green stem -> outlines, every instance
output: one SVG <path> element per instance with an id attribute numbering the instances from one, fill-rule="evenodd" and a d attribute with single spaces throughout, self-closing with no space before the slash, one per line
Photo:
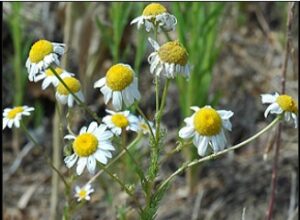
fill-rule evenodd
<path id="1" fill-rule="evenodd" d="M 169 181 L 184 170 L 191 167 L 201 163 L 205 161 L 208 161 L 214 159 L 218 156 L 222 155 L 230 151 L 232 151 L 241 147 L 249 143 L 270 129 L 282 119 L 282 117 L 283 116 L 279 115 L 267 126 L 263 129 L 251 137 L 242 142 L 238 144 L 233 146 L 226 149 L 210 155 L 200 159 L 188 162 L 183 165 L 173 173 L 159 186 L 158 190 L 162 189 Z"/>
<path id="2" fill-rule="evenodd" d="M 126 153 L 126 150 L 122 150 L 117 156 L 115 156 L 113 160 L 110 160 L 112 161 L 105 166 L 107 168 L 108 168 L 113 164 Z M 142 135 L 140 133 L 129 145 L 127 148 L 127 150 L 128 150 L 137 144 L 141 139 Z M 90 184 L 96 180 L 103 172 L 103 170 L 101 170 L 93 176 L 86 184 Z"/>
<path id="3" fill-rule="evenodd" d="M 123 149 L 128 155 L 133 162 L 134 164 L 134 168 L 135 166 L 136 171 L 141 179 L 142 182 L 144 182 L 146 178 L 145 177 L 140 165 L 138 163 L 130 152 L 126 146 L 126 135 L 125 131 L 122 131 L 122 141 L 121 145 Z"/>
<path id="4" fill-rule="evenodd" d="M 157 145 L 159 143 L 159 139 L 160 125 L 162 114 L 164 110 L 166 99 L 168 89 L 170 81 L 170 79 L 167 79 L 165 84 L 163 93 L 161 102 L 159 112 L 157 113 L 156 130 L 156 141 Z"/>
<path id="5" fill-rule="evenodd" d="M 74 94 L 71 90 L 66 84 L 63 80 L 55 70 L 54 68 L 50 66 L 49 68 L 58 79 L 64 86 L 68 91 L 74 98 L 79 104 L 79 106 L 84 108 L 98 123 L 101 123 L 101 119 L 97 116 L 97 114 L 90 109 L 86 104 L 79 99 L 77 95 Z"/>
<path id="6" fill-rule="evenodd" d="M 147 125 L 153 138 L 154 140 L 155 138 L 151 125 L 150 126 L 149 122 L 147 118 L 139 106 L 137 104 L 136 108 L 145 121 L 145 122 Z"/>
<path id="7" fill-rule="evenodd" d="M 121 181 L 117 175 L 112 173 L 108 170 L 106 166 L 100 163 L 99 163 L 101 167 L 104 171 L 105 172 L 121 186 L 134 201 L 141 212 L 143 211 L 142 207 L 140 205 L 135 196 L 127 186 Z"/>
<path id="8" fill-rule="evenodd" d="M 33 137 L 25 126 L 23 122 L 21 120 L 20 125 L 21 127 L 28 137 L 35 145 L 36 146 L 41 146 L 42 148 L 46 148 L 45 147 L 38 143 Z M 47 162 L 56 173 L 57 173 L 64 183 L 67 188 L 68 186 L 68 184 L 61 173 L 59 171 L 52 163 L 49 157 L 45 154 L 44 155 L 46 158 Z"/>

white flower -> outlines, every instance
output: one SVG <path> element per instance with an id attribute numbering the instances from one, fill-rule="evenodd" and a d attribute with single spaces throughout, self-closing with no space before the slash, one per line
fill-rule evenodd
<path id="1" fill-rule="evenodd" d="M 143 132 L 143 134 L 151 134 L 151 132 L 148 125 L 147 124 L 144 118 L 140 116 L 139 115 L 139 119 L 138 124 L 139 130 Z M 148 122 L 149 124 L 153 133 L 154 134 L 155 134 L 155 130 L 153 122 L 149 121 Z"/>
<path id="2" fill-rule="evenodd" d="M 86 200 L 90 200 L 90 194 L 95 191 L 94 190 L 91 185 L 92 184 L 89 184 L 85 185 L 85 186 L 81 188 L 78 186 L 76 186 L 75 191 L 76 191 L 75 196 L 75 197 L 79 199 L 76 200 L 79 202 L 84 199 Z"/>
<path id="3" fill-rule="evenodd" d="M 72 155 L 65 157 L 64 161 L 67 167 L 72 168 L 77 161 L 77 166 L 76 171 L 78 175 L 81 175 L 86 165 L 89 173 L 94 174 L 96 167 L 96 160 L 103 164 L 107 164 L 108 158 L 112 157 L 111 151 L 115 150 L 111 143 L 111 138 L 113 137 L 113 133 L 107 129 L 107 125 L 102 124 L 98 127 L 97 122 L 91 122 L 88 128 L 84 126 L 81 129 L 78 136 L 74 136 L 70 134 L 63 137 L 66 139 L 73 140 L 72 147 L 74 152 Z"/>
<path id="4" fill-rule="evenodd" d="M 8 108 L 4 109 L 3 114 L 3 128 L 4 130 L 6 126 L 10 128 L 12 128 L 13 125 L 18 128 L 20 127 L 20 121 L 22 118 L 22 116 L 29 116 L 34 109 L 33 107 L 29 107 L 25 105 L 26 106 L 19 106 L 12 108 Z"/>
<path id="5" fill-rule="evenodd" d="M 285 121 L 289 121 L 292 119 L 294 123 L 296 129 L 298 126 L 298 117 L 297 119 L 298 110 L 297 106 L 293 98 L 287 95 L 280 95 L 277 93 L 273 94 L 275 95 L 269 94 L 263 94 L 261 95 L 262 99 L 262 103 L 269 103 L 272 105 L 269 105 L 264 114 L 265 118 L 267 117 L 269 113 L 276 114 L 280 115 L 280 114 L 284 113 L 284 117 Z"/>
<path id="6" fill-rule="evenodd" d="M 193 144 L 197 147 L 199 156 L 204 156 L 206 152 L 208 144 L 210 144 L 214 152 L 219 152 L 217 151 L 223 150 L 227 142 L 224 132 L 224 129 L 231 131 L 232 126 L 229 119 L 233 116 L 233 111 L 219 110 L 217 111 L 209 106 L 206 106 L 202 108 L 196 107 L 195 106 L 190 108 L 196 112 L 192 116 L 185 119 L 186 126 L 179 130 L 179 135 L 181 138 L 186 139 L 193 137 Z"/>
<path id="7" fill-rule="evenodd" d="M 142 15 L 132 20 L 130 24 L 138 23 L 137 24 L 137 26 L 139 30 L 142 25 L 145 25 L 146 31 L 150 32 L 152 28 L 154 30 L 155 26 L 158 26 L 158 32 L 162 31 L 171 31 L 175 30 L 175 27 L 177 23 L 177 20 L 175 16 L 168 13 L 166 9 L 163 5 L 156 3 L 152 3 L 148 5 L 147 5 L 144 10 Z"/>
<path id="8" fill-rule="evenodd" d="M 138 125 L 138 118 L 130 113 L 129 111 L 117 112 L 116 112 L 108 110 L 105 111 L 111 115 L 108 115 L 103 118 L 103 122 L 109 127 L 114 134 L 119 135 L 121 134 L 123 129 L 129 130 L 137 132 L 139 128 Z"/>
<path id="9" fill-rule="evenodd" d="M 114 108 L 118 111 L 122 109 L 123 101 L 127 107 L 133 104 L 135 100 L 140 100 L 140 94 L 138 90 L 138 82 L 137 77 L 134 76 L 134 72 L 130 66 L 125 64 L 120 63 L 112 66 L 107 72 L 105 77 L 104 77 L 99 80 L 94 84 L 94 88 L 100 88 L 100 90 L 104 96 L 105 104 L 107 104 L 111 98 L 112 102 Z"/>
<path id="10" fill-rule="evenodd" d="M 73 95 L 68 91 L 64 85 L 60 82 L 56 88 L 56 98 L 60 103 L 64 104 L 68 104 L 69 107 L 73 107 L 74 99 Z M 65 77 L 63 80 L 64 82 L 73 93 L 82 101 L 84 101 L 84 98 L 81 89 L 81 85 L 79 81 L 73 77 Z"/>
<path id="11" fill-rule="evenodd" d="M 41 71 L 41 74 L 35 77 L 34 81 L 36 82 L 42 80 L 43 80 L 42 85 L 42 89 L 45 90 L 51 83 L 54 87 L 58 86 L 59 82 L 58 78 L 55 76 L 51 70 L 51 69 L 48 68 L 48 69 Z M 57 67 L 55 68 L 54 68 L 57 74 L 62 78 L 73 76 L 75 75 L 72 73 L 70 73 L 58 67 Z"/>
<path id="12" fill-rule="evenodd" d="M 60 65 L 59 57 L 64 53 L 64 50 L 65 44 L 51 42 L 46 40 L 39 40 L 33 44 L 29 53 L 29 56 L 26 62 L 26 67 L 29 74 L 28 76 L 30 81 L 34 81 L 36 76 L 42 71 L 46 69 L 52 64 Z"/>
<path id="13" fill-rule="evenodd" d="M 168 78 L 174 78 L 178 74 L 182 74 L 189 79 L 190 71 L 190 67 L 188 63 L 188 55 L 186 49 L 177 41 L 171 41 L 166 43 L 161 46 L 155 41 L 149 37 L 148 39 L 149 41 L 155 50 L 155 51 L 150 54 L 148 58 L 148 61 L 150 65 L 150 72 L 159 76 L 162 74 Z"/>

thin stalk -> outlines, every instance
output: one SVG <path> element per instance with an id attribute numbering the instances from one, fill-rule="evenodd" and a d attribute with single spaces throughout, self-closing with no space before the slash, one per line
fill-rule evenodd
<path id="1" fill-rule="evenodd" d="M 122 141 L 121 145 L 123 149 L 128 155 L 134 164 L 136 170 L 141 179 L 141 181 L 145 181 L 145 178 L 144 173 L 140 167 L 140 166 L 133 156 L 127 148 L 126 145 L 126 135 L 125 131 L 122 131 Z"/>
<path id="2" fill-rule="evenodd" d="M 137 104 L 136 108 L 145 121 L 145 122 L 147 125 L 150 131 L 151 135 L 153 138 L 154 140 L 155 138 L 151 125 L 150 126 L 149 122 L 147 118 L 139 106 Z"/>
<path id="3" fill-rule="evenodd" d="M 157 114 L 157 122 L 156 126 L 157 124 L 156 131 L 156 141 L 157 145 L 159 143 L 159 139 L 160 125 L 162 115 L 164 110 L 166 99 L 168 88 L 170 83 L 170 79 L 167 79 L 164 87 L 162 98 L 160 105 L 160 108 L 158 113 Z"/>
<path id="4" fill-rule="evenodd" d="M 123 150 L 116 156 L 115 156 L 113 160 L 105 166 L 106 168 L 107 169 L 126 153 L 126 150 L 125 149 Z M 127 150 L 129 150 L 130 149 L 138 143 L 141 139 L 142 135 L 140 134 L 128 145 Z M 93 176 L 85 185 L 90 184 L 96 180 L 103 172 L 103 170 L 101 170 Z"/>
<path id="5" fill-rule="evenodd" d="M 64 86 L 68 91 L 74 98 L 79 104 L 79 106 L 84 108 L 98 123 L 101 123 L 101 119 L 97 116 L 97 114 L 90 109 L 87 105 L 78 98 L 79 97 L 75 95 L 66 84 L 55 70 L 54 68 L 50 66 L 49 68 L 58 79 Z"/>
<path id="6" fill-rule="evenodd" d="M 273 208 L 275 203 L 276 191 L 278 171 L 278 162 L 280 154 L 279 150 L 280 146 L 281 138 L 281 132 L 282 128 L 281 125 L 279 125 L 276 139 L 275 152 L 272 171 L 271 190 L 271 194 L 269 202 L 268 211 L 267 209 L 266 218 L 267 220 L 271 220 L 273 215 Z M 284 94 L 285 92 L 286 76 L 288 61 L 290 50 L 291 37 L 292 21 L 293 21 L 295 4 L 294 2 L 290 2 L 292 3 L 288 3 L 287 22 L 286 34 L 286 38 L 285 53 L 283 66 L 281 74 L 281 93 Z"/>
<path id="7" fill-rule="evenodd" d="M 33 137 L 25 126 L 23 122 L 21 120 L 20 125 L 21 127 L 26 134 L 29 139 L 37 146 L 41 146 L 42 148 L 46 148 L 45 147 L 38 143 Z M 63 176 L 60 172 L 52 163 L 49 157 L 45 154 L 44 155 L 46 158 L 47 163 L 51 166 L 51 167 L 59 176 L 62 180 L 64 182 L 65 186 L 68 186 L 68 184 L 66 180 L 65 180 Z"/>
<path id="8" fill-rule="evenodd" d="M 158 77 L 155 73 L 155 83 L 156 99 L 156 114 L 159 110 L 159 87 L 160 89 L 159 80 L 159 75 Z M 155 26 L 154 31 L 154 38 L 157 43 L 158 40 L 158 28 L 159 27 Z"/>
<path id="9" fill-rule="evenodd" d="M 184 164 L 167 178 L 159 187 L 158 190 L 162 189 L 169 181 L 184 170 L 188 168 L 192 167 L 205 161 L 208 161 L 216 158 L 217 157 L 222 155 L 239 148 L 249 143 L 270 129 L 275 125 L 282 119 L 282 115 L 279 115 L 267 126 L 263 129 L 251 137 L 242 142 L 238 144 L 218 152 L 205 157 L 200 159 L 188 162 Z"/>
<path id="10" fill-rule="evenodd" d="M 125 183 L 122 182 L 117 175 L 110 172 L 106 167 L 106 166 L 100 163 L 99 163 L 101 167 L 104 171 L 105 172 L 121 186 L 126 192 L 134 201 L 141 212 L 143 211 L 142 207 L 140 205 L 135 196 L 131 191 L 125 184 Z"/>

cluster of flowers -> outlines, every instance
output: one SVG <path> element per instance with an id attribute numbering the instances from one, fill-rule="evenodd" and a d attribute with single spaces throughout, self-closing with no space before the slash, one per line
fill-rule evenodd
<path id="1" fill-rule="evenodd" d="M 144 134 L 154 131 L 153 123 L 148 121 L 150 128 L 142 117 L 137 117 L 126 110 L 120 110 L 130 106 L 141 97 L 138 88 L 138 81 L 133 70 L 130 65 L 120 63 L 114 65 L 108 69 L 106 76 L 95 82 L 94 88 L 99 88 L 104 97 L 105 105 L 112 101 L 112 106 L 117 111 L 107 110 L 108 115 L 103 118 L 103 125 L 92 121 L 88 127 L 82 127 L 78 135 L 68 134 L 64 138 L 72 141 L 73 154 L 64 158 L 67 167 L 72 168 L 77 161 L 76 173 L 81 176 L 86 166 L 89 173 L 94 174 L 96 167 L 96 160 L 105 165 L 115 149 L 111 141 L 113 135 L 118 136 L 126 130 L 137 132 L 142 130 Z M 31 48 L 26 64 L 29 80 L 36 82 L 42 80 L 42 89 L 46 89 L 51 83 L 56 89 L 56 99 L 61 103 L 72 107 L 75 100 L 74 93 L 81 101 L 85 100 L 81 91 L 81 85 L 74 75 L 59 67 L 61 57 L 66 49 L 64 44 L 50 42 L 46 40 L 38 40 Z M 215 153 L 224 149 L 227 143 L 224 130 L 231 130 L 232 126 L 230 119 L 234 113 L 226 110 L 216 110 L 208 105 L 201 108 L 194 106 L 190 108 L 195 112 L 183 121 L 187 124 L 179 132 L 179 137 L 186 139 L 193 138 L 193 144 L 197 147 L 199 156 L 205 156 L 209 145 Z M 190 70 L 187 50 L 177 41 L 170 41 L 160 46 L 155 40 L 148 38 L 154 50 L 148 57 L 151 73 L 159 77 L 172 78 L 179 75 L 189 78 Z M 148 32 L 157 28 L 158 31 L 169 31 L 174 30 L 177 22 L 175 16 L 168 13 L 165 7 L 157 3 L 151 3 L 144 9 L 143 15 L 133 20 L 131 24 L 137 23 L 139 29 L 143 24 Z M 262 102 L 272 104 L 265 110 L 265 118 L 269 113 L 284 114 L 284 118 L 287 122 L 292 119 L 297 127 L 297 114 L 298 110 L 294 100 L 290 96 L 275 94 L 262 94 Z M 19 127 L 22 116 L 28 116 L 35 108 L 24 106 L 5 109 L 3 115 L 3 130 L 7 125 L 10 129 L 13 125 Z M 89 184 L 81 188 L 76 187 L 76 196 L 78 200 L 85 199 L 89 200 L 89 194 L 94 191 Z M 64 84 L 58 79 L 54 72 L 63 80 Z"/>

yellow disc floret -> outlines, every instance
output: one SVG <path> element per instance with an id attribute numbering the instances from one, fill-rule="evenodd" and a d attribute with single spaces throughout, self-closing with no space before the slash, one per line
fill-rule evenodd
<path id="1" fill-rule="evenodd" d="M 84 199 L 87 195 L 87 191 L 85 189 L 81 189 L 78 194 L 78 195 L 80 199 Z"/>
<path id="2" fill-rule="evenodd" d="M 73 77 L 67 77 L 63 79 L 63 80 L 70 90 L 74 93 L 80 92 L 79 91 L 81 87 L 80 82 L 76 79 Z M 64 85 L 60 82 L 58 86 L 57 87 L 57 92 L 62 95 L 68 95 L 69 93 L 69 92 Z"/>
<path id="3" fill-rule="evenodd" d="M 109 87 L 114 91 L 120 91 L 124 89 L 128 86 L 130 85 L 133 80 L 134 76 L 133 70 L 129 67 L 125 65 L 121 64 L 117 64 L 113 66 L 107 71 L 106 78 L 106 82 L 108 87 Z"/>
<path id="4" fill-rule="evenodd" d="M 46 68 L 45 74 L 48 76 L 54 76 L 54 75 L 51 69 L 49 67 L 47 70 Z M 58 75 L 61 75 L 63 71 L 64 70 L 58 67 L 56 67 L 55 70 Z"/>
<path id="5" fill-rule="evenodd" d="M 77 137 L 73 143 L 73 148 L 75 153 L 80 157 L 86 157 L 92 155 L 96 150 L 98 145 L 98 141 L 96 137 L 93 134 L 89 133 L 83 133 Z"/>
<path id="6" fill-rule="evenodd" d="M 214 109 L 205 107 L 197 111 L 195 114 L 193 123 L 194 123 L 195 130 L 201 135 L 206 136 L 212 136 L 218 134 L 220 131 L 222 126 L 222 122 L 221 118 L 217 112 Z"/>
<path id="7" fill-rule="evenodd" d="M 296 113 L 298 112 L 298 109 L 296 104 L 292 97 L 291 97 L 287 95 L 281 95 L 277 97 L 276 101 L 283 111 L 286 111 Z"/>
<path id="8" fill-rule="evenodd" d="M 161 60 L 167 63 L 173 63 L 178 64 L 182 66 L 184 66 L 187 64 L 188 56 L 186 49 L 183 47 L 181 45 L 178 41 L 170 41 L 172 42 L 168 42 L 161 46 L 159 50 L 158 49 L 158 54 Z"/>
<path id="9" fill-rule="evenodd" d="M 10 119 L 14 119 L 18 113 L 24 112 L 22 111 L 24 110 L 23 107 L 16 107 L 14 108 L 8 112 L 7 118 L 8 117 Z"/>
<path id="10" fill-rule="evenodd" d="M 166 12 L 167 11 L 165 7 L 163 5 L 156 3 L 152 3 L 148 5 L 147 5 L 143 11 L 143 15 L 146 16 L 155 16 Z"/>
<path id="11" fill-rule="evenodd" d="M 114 125 L 120 128 L 124 128 L 128 126 L 129 125 L 129 121 L 128 120 L 124 115 L 120 114 L 114 114 L 112 117 L 112 121 Z"/>
<path id="12" fill-rule="evenodd" d="M 32 63 L 37 63 L 43 60 L 45 56 L 53 52 L 53 47 L 52 43 L 46 40 L 40 40 L 33 44 L 33 45 L 31 48 L 29 55 L 29 58 Z"/>

